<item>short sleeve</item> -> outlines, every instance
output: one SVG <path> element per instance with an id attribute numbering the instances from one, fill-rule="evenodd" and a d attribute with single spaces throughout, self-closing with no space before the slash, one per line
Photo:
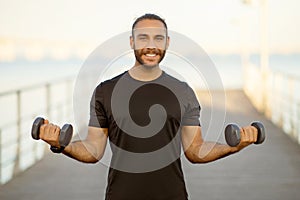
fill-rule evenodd
<path id="1" fill-rule="evenodd" d="M 107 117 L 104 106 L 104 94 L 102 84 L 98 85 L 100 86 L 97 86 L 93 93 L 93 95 L 90 102 L 90 113 L 89 126 L 96 127 L 107 128 L 108 126 L 108 122 Z"/>
<path id="2" fill-rule="evenodd" d="M 182 126 L 200 126 L 200 113 L 201 107 L 195 94 L 193 90 L 187 85 L 185 92 L 186 97 L 185 110 L 182 121 Z"/>

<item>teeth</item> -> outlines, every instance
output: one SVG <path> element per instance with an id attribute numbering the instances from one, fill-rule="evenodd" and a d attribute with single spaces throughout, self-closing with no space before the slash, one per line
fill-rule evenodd
<path id="1" fill-rule="evenodd" d="M 146 54 L 146 56 L 151 57 L 155 57 L 157 55 L 155 54 Z"/>

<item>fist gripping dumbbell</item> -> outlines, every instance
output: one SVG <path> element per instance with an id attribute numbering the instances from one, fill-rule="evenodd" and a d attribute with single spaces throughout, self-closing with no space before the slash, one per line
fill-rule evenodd
<path id="1" fill-rule="evenodd" d="M 226 126 L 225 131 L 225 138 L 228 145 L 233 147 L 237 146 L 240 142 L 241 138 L 240 133 L 240 129 L 238 125 L 234 124 L 230 124 Z M 250 125 L 253 126 L 258 130 L 258 132 L 257 141 L 253 144 L 260 144 L 264 142 L 265 138 L 265 130 L 264 125 L 260 122 L 254 122 Z"/>
<path id="2" fill-rule="evenodd" d="M 51 146 L 50 148 L 53 152 L 57 153 L 61 153 L 66 146 L 70 143 L 73 133 L 73 128 L 71 124 L 66 124 L 60 129 L 59 140 L 60 148 L 55 147 Z M 31 134 L 32 134 L 33 139 L 38 140 L 40 139 L 40 126 L 44 124 L 44 118 L 40 117 L 39 117 L 37 118 L 36 118 L 34 122 L 33 122 Z"/>

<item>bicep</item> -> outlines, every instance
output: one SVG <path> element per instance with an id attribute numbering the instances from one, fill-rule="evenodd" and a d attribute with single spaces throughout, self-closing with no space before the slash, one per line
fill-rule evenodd
<path id="1" fill-rule="evenodd" d="M 96 150 L 97 157 L 101 157 L 104 153 L 107 142 L 108 134 L 108 129 L 106 128 L 101 128 L 89 126 L 88 129 L 88 134 L 85 141 L 93 146 Z"/>
<path id="2" fill-rule="evenodd" d="M 201 127 L 199 126 L 183 126 L 181 131 L 182 135 L 181 134 L 182 139 L 182 143 L 185 155 L 189 160 L 193 160 L 195 155 L 196 156 L 197 156 L 199 148 L 203 142 Z"/>

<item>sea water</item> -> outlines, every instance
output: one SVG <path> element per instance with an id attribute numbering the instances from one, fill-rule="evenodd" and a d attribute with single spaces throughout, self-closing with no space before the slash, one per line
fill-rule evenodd
<path id="1" fill-rule="evenodd" d="M 14 90 L 37 84 L 73 76 L 75 78 L 78 74 L 80 69 L 83 65 L 84 61 L 79 60 L 59 61 L 44 60 L 46 61 L 31 62 L 27 61 L 6 62 L 0 62 L 0 93 L 7 91 Z M 232 55 L 211 55 L 210 58 L 220 77 L 223 84 L 224 89 L 241 89 L 243 86 L 243 70 L 240 56 L 236 54 Z M 269 59 L 269 65 L 271 70 L 292 76 L 300 78 L 300 54 L 294 54 L 290 55 L 271 55 Z M 133 65 L 133 61 L 121 59 L 113 64 L 112 68 L 115 68 L 114 72 L 110 75 L 115 75 L 128 69 Z M 172 69 L 180 74 L 186 73 L 186 79 L 190 80 L 188 76 L 189 73 L 185 66 L 178 61 L 174 62 L 170 61 L 167 67 Z M 250 62 L 258 66 L 260 65 L 258 55 L 254 55 L 250 57 Z M 206 67 L 212 67 L 211 65 Z"/>

